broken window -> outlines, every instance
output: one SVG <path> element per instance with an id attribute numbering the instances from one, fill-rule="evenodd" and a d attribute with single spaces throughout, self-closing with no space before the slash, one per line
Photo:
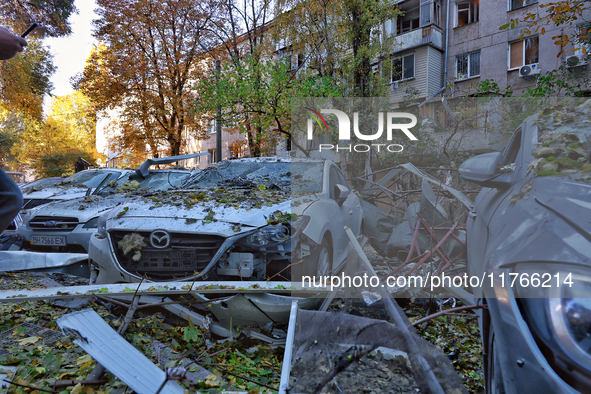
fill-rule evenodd
<path id="1" fill-rule="evenodd" d="M 515 69 L 527 65 L 538 63 L 539 59 L 539 40 L 538 36 L 537 36 L 511 43 L 510 42 L 509 55 L 509 69 Z"/>
<path id="2" fill-rule="evenodd" d="M 468 1 L 462 1 L 456 3 L 456 26 L 463 26 L 471 23 L 478 22 L 479 18 L 479 0 L 470 0 Z"/>
<path id="3" fill-rule="evenodd" d="M 397 58 L 393 59 L 392 64 L 392 71 L 391 82 L 401 81 L 404 80 L 414 78 L 414 54 L 410 54 Z"/>
<path id="4" fill-rule="evenodd" d="M 510 0 L 510 9 L 509 11 L 524 7 L 538 2 L 538 0 Z"/>
<path id="5" fill-rule="evenodd" d="M 456 56 L 456 80 L 461 80 L 479 76 L 480 74 L 480 50 L 462 54 Z"/>

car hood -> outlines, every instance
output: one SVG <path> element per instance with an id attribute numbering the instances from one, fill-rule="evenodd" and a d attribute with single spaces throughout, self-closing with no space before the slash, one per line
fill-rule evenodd
<path id="1" fill-rule="evenodd" d="M 292 200 L 292 213 L 299 215 L 303 215 L 308 208 L 314 203 L 320 200 L 320 194 L 308 194 L 300 196 L 294 197 Z"/>
<path id="2" fill-rule="evenodd" d="M 263 198 L 257 198 L 235 205 L 223 202 L 218 199 L 207 201 L 193 202 L 181 191 L 176 191 L 167 194 L 177 197 L 165 202 L 159 197 L 144 197 L 125 202 L 109 213 L 107 229 L 121 229 L 139 231 L 150 231 L 156 229 L 163 229 L 175 232 L 208 233 L 221 233 L 228 236 L 251 230 L 268 224 L 267 220 L 274 212 L 291 213 L 291 202 L 288 197 L 273 201 Z"/>
<path id="3" fill-rule="evenodd" d="M 591 184 L 579 181 L 567 177 L 550 176 L 546 177 L 534 177 L 530 184 L 531 189 L 525 184 L 521 191 L 525 188 L 530 191 L 512 200 L 508 198 L 502 202 L 490 222 L 490 232 L 495 235 L 489 248 L 492 254 L 488 260 L 492 269 L 519 262 L 558 262 L 591 265 Z"/>
<path id="4" fill-rule="evenodd" d="M 113 195 L 108 197 L 92 196 L 86 196 L 64 201 L 60 200 L 29 210 L 31 217 L 38 216 L 71 217 L 77 217 L 80 223 L 85 223 L 91 219 L 102 215 L 107 211 L 116 207 L 124 203 L 127 198 L 123 195 Z"/>

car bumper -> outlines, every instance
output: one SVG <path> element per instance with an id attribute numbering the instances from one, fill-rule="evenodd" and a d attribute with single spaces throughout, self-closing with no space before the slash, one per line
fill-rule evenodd
<path id="1" fill-rule="evenodd" d="M 502 366 L 502 376 L 505 387 L 507 393 L 580 393 L 562 380 L 548 362 L 538 346 L 519 308 L 518 301 L 507 289 L 495 289 L 496 297 L 487 298 L 488 309 L 498 345 L 495 349 L 499 351 L 500 362 Z M 489 338 L 483 338 L 484 344 Z"/>
<path id="2" fill-rule="evenodd" d="M 96 228 L 84 228 L 85 223 L 81 223 L 75 227 L 72 231 L 41 231 L 27 228 L 26 226 L 21 226 L 17 229 L 17 233 L 23 235 L 25 242 L 25 249 L 32 250 L 38 250 L 62 252 L 67 251 L 87 253 L 91 236 L 96 230 Z M 66 236 L 66 246 L 33 245 L 30 243 L 33 235 L 54 236 Z"/>
<path id="3" fill-rule="evenodd" d="M 88 249 L 89 261 L 91 273 L 90 284 L 109 284 L 118 283 L 139 282 L 138 278 L 134 276 L 126 274 L 119 266 L 118 262 L 115 260 L 115 256 L 108 239 L 101 237 L 96 233 L 90 237 Z"/>

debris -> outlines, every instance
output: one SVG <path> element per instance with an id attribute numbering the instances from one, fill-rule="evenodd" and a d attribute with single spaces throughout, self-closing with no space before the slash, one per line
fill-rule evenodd
<path id="1" fill-rule="evenodd" d="M 17 370 L 17 367 L 8 366 L 2 365 L 0 365 L 0 394 L 7 393 L 10 383 L 7 382 L 9 382 L 13 379 Z"/>
<path id="2" fill-rule="evenodd" d="M 60 272 L 90 278 L 90 273 L 87 262 L 88 260 L 88 254 L 58 253 L 47 253 L 23 251 L 0 251 L 0 260 L 2 263 L 0 266 L 0 272 L 29 271 L 52 272 Z"/>
<path id="3" fill-rule="evenodd" d="M 145 242 L 144 237 L 137 233 L 129 233 L 124 236 L 122 240 L 118 244 L 118 249 L 122 249 L 124 257 L 131 252 L 134 252 L 133 257 L 133 261 L 139 261 L 141 257 L 141 249 L 147 245 Z"/>
<path id="4" fill-rule="evenodd" d="M 161 387 L 160 393 L 184 393 L 184 389 L 176 382 L 168 379 L 166 373 L 159 368 L 118 334 L 91 308 L 66 315 L 58 319 L 57 323 L 64 333 L 71 335 L 75 338 L 74 342 L 88 353 L 99 363 L 116 376 L 138 394 L 152 394 L 156 388 Z"/>
<path id="5" fill-rule="evenodd" d="M 156 295 L 160 296 L 179 295 L 186 295 L 192 291 L 207 294 L 221 293 L 225 294 L 242 293 L 262 293 L 271 292 L 279 294 L 295 294 L 302 293 L 306 294 L 313 293 L 321 295 L 329 291 L 328 287 L 308 287 L 294 281 L 290 287 L 285 286 L 285 282 L 249 281 L 208 282 L 201 281 L 199 282 L 148 282 L 140 284 L 134 284 L 132 289 L 129 284 L 113 284 L 78 286 L 28 290 L 8 290 L 0 291 L 0 302 L 19 302 L 35 300 L 71 299 L 96 294 L 103 294 L 111 297 L 118 296 L 125 296 L 135 292 L 139 295 Z"/>
<path id="6" fill-rule="evenodd" d="M 159 342 L 153 342 L 148 345 L 148 348 L 157 358 L 159 366 L 164 366 L 168 365 L 172 362 L 174 362 L 176 368 L 184 368 L 185 370 L 184 378 L 191 384 L 196 385 L 201 381 L 210 380 L 212 383 L 217 384 L 221 383 L 222 379 L 211 372 L 200 366 L 195 364 L 194 362 L 186 358 L 179 360 L 180 355 L 176 352 L 166 345 Z M 213 374 L 214 378 L 210 379 Z"/>

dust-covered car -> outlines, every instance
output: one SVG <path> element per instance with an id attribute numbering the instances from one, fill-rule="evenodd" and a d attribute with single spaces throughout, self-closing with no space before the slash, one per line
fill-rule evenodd
<path id="1" fill-rule="evenodd" d="M 37 183 L 34 182 L 29 185 L 25 185 L 21 190 L 23 195 L 23 214 L 29 209 L 53 202 L 73 199 L 85 196 L 89 189 L 94 190 L 101 185 L 117 179 L 126 174 L 132 171 L 128 170 L 113 168 L 102 168 L 98 169 L 85 170 L 51 184 Z"/>
<path id="2" fill-rule="evenodd" d="M 483 314 L 481 330 L 484 346 L 487 393 L 564 393 L 587 392 L 591 385 L 591 105 L 591 100 L 582 103 L 571 101 L 550 107 L 527 119 L 515 132 L 505 150 L 477 156 L 464 162 L 459 169 L 461 177 L 485 187 L 478 195 L 467 223 L 468 271 L 473 287 L 476 279 L 485 281 L 473 289 L 475 296 L 489 307 Z"/>
<path id="3" fill-rule="evenodd" d="M 167 158 L 151 159 L 143 166 L 142 170 L 129 171 L 121 177 L 102 184 L 93 193 L 85 196 L 65 201 L 56 201 L 28 210 L 23 219 L 23 225 L 19 226 L 16 232 L 24 237 L 23 247 L 27 250 L 50 252 L 60 252 L 64 251 L 86 253 L 88 249 L 89 239 L 97 227 L 98 217 L 110 210 L 122 204 L 131 197 L 138 196 L 148 196 L 172 188 L 181 186 L 188 178 L 192 171 L 185 170 L 147 170 L 150 165 L 170 163 L 197 156 L 193 154 Z"/>
<path id="4" fill-rule="evenodd" d="M 293 161 L 287 158 L 252 158 L 220 162 L 191 177 L 181 190 L 173 189 L 162 193 L 156 197 L 131 199 L 98 220 L 97 232 L 90 238 L 89 255 L 93 283 L 110 283 L 138 281 L 143 277 L 157 281 L 205 279 L 219 280 L 240 278 L 254 280 L 269 279 L 280 280 L 291 279 L 292 262 L 299 264 L 301 260 L 312 266 L 311 270 L 327 270 L 344 259 L 340 243 L 345 239 L 344 226 L 348 225 L 358 235 L 361 229 L 362 214 L 358 197 L 351 192 L 346 180 L 334 163 L 327 161 Z M 298 202 L 292 205 L 292 193 L 297 194 Z"/>

